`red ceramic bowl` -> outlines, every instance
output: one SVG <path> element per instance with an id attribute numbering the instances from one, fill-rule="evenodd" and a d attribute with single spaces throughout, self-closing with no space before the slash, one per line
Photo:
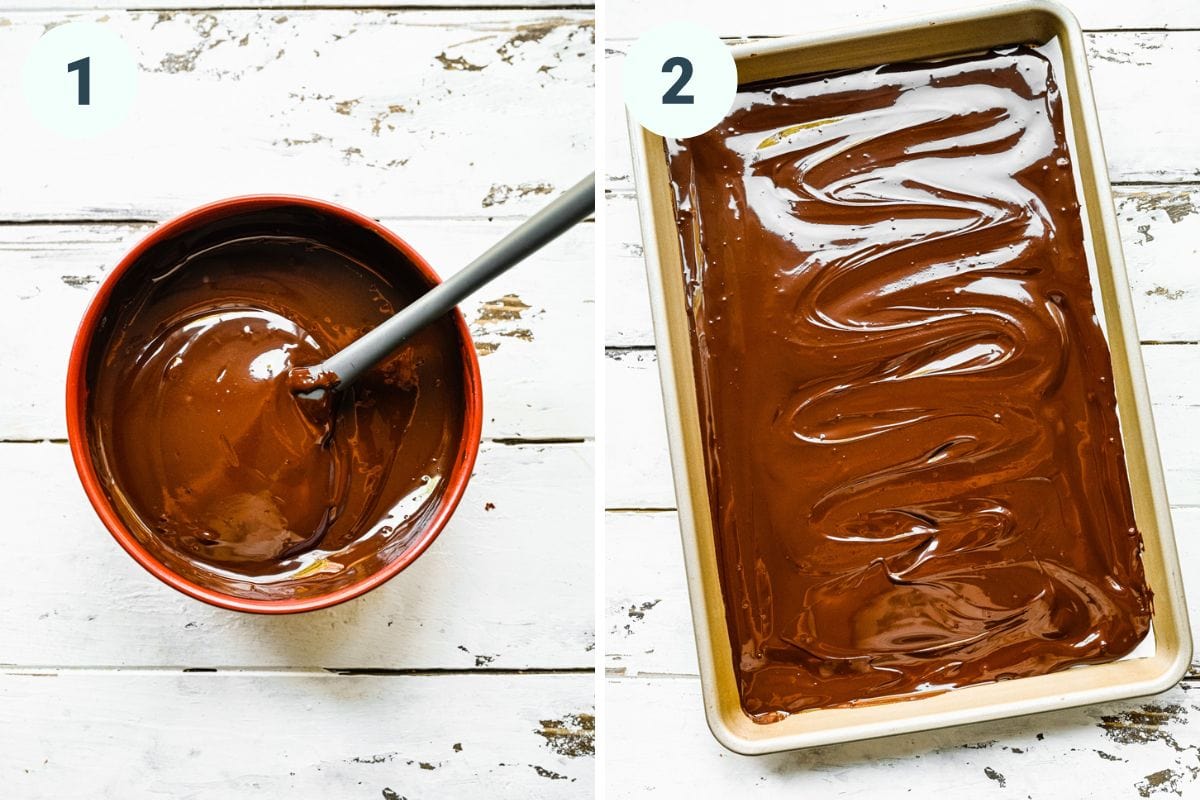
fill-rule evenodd
<path id="1" fill-rule="evenodd" d="M 296 598 L 262 599 L 241 597 L 198 584 L 165 565 L 133 533 L 118 514 L 99 477 L 94 463 L 87 416 L 89 412 L 87 370 L 95 334 L 108 309 L 116 288 L 151 247 L 176 239 L 204 226 L 243 215 L 289 209 L 326 215 L 370 233 L 401 254 L 431 288 L 441 281 L 435 272 L 411 246 L 374 220 L 347 209 L 317 200 L 293 196 L 257 195 L 224 200 L 200 207 L 159 226 L 133 248 L 108 275 L 83 317 L 71 352 L 66 385 L 67 428 L 72 456 L 86 494 L 102 521 L 120 545 L 142 566 L 161 581 L 186 594 L 216 606 L 237 611 L 270 614 L 296 613 L 329 607 L 361 595 L 397 575 L 427 549 L 451 517 L 467 486 L 479 448 L 482 420 L 482 396 L 478 361 L 466 322 L 459 311 L 452 317 L 461 343 L 465 405 L 461 440 L 452 468 L 432 514 L 398 555 L 360 579 L 323 594 Z"/>

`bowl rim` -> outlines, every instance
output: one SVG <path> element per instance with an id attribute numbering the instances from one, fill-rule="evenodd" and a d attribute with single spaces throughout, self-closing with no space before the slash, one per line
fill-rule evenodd
<path id="1" fill-rule="evenodd" d="M 422 554 L 439 535 L 460 503 L 472 473 L 481 442 L 483 408 L 479 362 L 467 323 L 457 307 L 452 315 L 461 343 L 466 404 L 461 445 L 435 513 L 397 559 L 357 581 L 326 594 L 308 598 L 250 599 L 204 587 L 167 567 L 142 544 L 120 518 L 104 490 L 92 460 L 87 418 L 89 388 L 86 379 L 87 361 L 95 333 L 108 307 L 116 286 L 150 247 L 202 224 L 240 214 L 283 206 L 306 208 L 333 215 L 376 234 L 410 261 L 420 274 L 432 286 L 442 282 L 436 271 L 410 244 L 376 220 L 342 206 L 315 198 L 283 194 L 258 194 L 233 197 L 202 205 L 159 224 L 132 247 L 103 280 L 79 323 L 70 354 L 66 383 L 66 421 L 70 453 L 88 500 L 111 535 L 129 555 L 156 578 L 180 592 L 217 607 L 235 611 L 264 614 L 290 614 L 328 608 L 358 597 L 395 577 Z"/>

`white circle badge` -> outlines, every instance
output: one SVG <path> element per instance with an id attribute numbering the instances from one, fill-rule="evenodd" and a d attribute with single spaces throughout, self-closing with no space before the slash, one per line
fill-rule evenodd
<path id="1" fill-rule="evenodd" d="M 35 118 L 50 130 L 70 138 L 88 138 L 98 136 L 117 127 L 128 116 L 137 91 L 138 65 L 133 52 L 120 36 L 109 27 L 92 23 L 76 22 L 53 27 L 37 41 L 25 63 L 22 78 L 24 94 Z"/>
<path id="2" fill-rule="evenodd" d="M 737 71 L 730 49 L 713 32 L 693 23 L 680 21 L 650 30 L 635 42 L 625 58 L 622 77 L 624 99 L 633 119 L 650 131 L 669 138 L 685 138 L 705 133 L 723 120 L 730 112 L 737 86 Z"/>

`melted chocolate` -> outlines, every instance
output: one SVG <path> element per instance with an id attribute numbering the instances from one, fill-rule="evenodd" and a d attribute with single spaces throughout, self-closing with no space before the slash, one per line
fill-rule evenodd
<path id="1" fill-rule="evenodd" d="M 790 713 L 1041 673 L 1125 656 L 1147 633 L 1151 613 L 1117 419 L 1109 353 L 1094 307 L 1061 101 L 1049 59 L 1035 48 L 1021 47 L 953 60 L 897 64 L 742 88 L 729 117 L 709 134 L 668 144 L 680 232 L 719 569 L 742 706 L 758 722 Z"/>
<path id="2" fill-rule="evenodd" d="M 416 334 L 393 357 L 349 387 L 316 400 L 293 396 L 288 369 L 314 365 L 362 335 L 429 288 L 417 269 L 381 238 L 341 220 L 308 209 L 286 208 L 236 216 L 150 248 L 116 287 L 89 361 L 89 415 L 95 467 L 119 515 L 138 539 L 168 567 L 203 586 L 243 597 L 263 599 L 315 596 L 346 586 L 399 556 L 437 507 L 461 448 L 466 404 L 462 338 L 450 317 Z"/>

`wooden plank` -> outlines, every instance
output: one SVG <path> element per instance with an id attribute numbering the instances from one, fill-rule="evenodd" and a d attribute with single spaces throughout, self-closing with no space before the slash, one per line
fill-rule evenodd
<path id="1" fill-rule="evenodd" d="M 631 39 L 651 27 L 683 19 L 736 35 L 779 35 L 784 33 L 841 28 L 909 18 L 928 14 L 995 5 L 994 0 L 854 0 L 823 4 L 797 3 L 793 4 L 753 3 L 735 4 L 681 0 L 610 0 L 607 6 L 608 36 L 612 39 Z M 1074 12 L 1083 27 L 1090 29 L 1152 29 L 1200 27 L 1200 7 L 1188 0 L 1149 0 L 1136 4 L 1120 0 L 1064 0 L 1064 4 Z"/>
<path id="2" fill-rule="evenodd" d="M 1194 116 L 1185 110 L 1200 107 L 1200 75 L 1194 68 L 1200 61 L 1200 31 L 1169 32 L 1119 32 L 1087 34 L 1087 46 L 1093 86 L 1111 179 L 1120 182 L 1165 183 L 1200 180 L 1200 139 L 1194 135 Z M 609 188 L 618 192 L 632 189 L 629 147 L 621 94 L 621 64 L 629 42 L 608 41 L 605 48 L 606 98 L 605 167 Z M 729 14 L 742 10 L 744 5 L 726 5 Z M 782 32 L 777 26 L 770 31 L 777 34 Z"/>
<path id="3" fill-rule="evenodd" d="M 606 637 L 605 664 L 610 675 L 696 675 L 698 670 L 677 517 L 674 512 L 618 512 L 605 515 L 606 573 L 605 625 Z M 1186 578 L 1190 579 L 1200 564 L 1200 507 L 1173 508 L 1175 535 Z M 1188 605 L 1195 638 L 1200 639 L 1200 598 L 1191 597 Z M 1192 675 L 1200 677 L 1200 657 L 1193 661 Z"/>
<path id="4" fill-rule="evenodd" d="M 593 4 L 585 2 L 574 3 L 566 0 L 415 0 L 380 2 L 369 0 L 256 0 L 252 3 L 242 0 L 142 0 L 133 2 L 114 0 L 48 0 L 56 9 L 89 11 L 96 10 L 122 10 L 126 11 L 178 9 L 183 10 L 200 8 L 209 9 L 244 8 L 251 6 L 264 9 L 328 9 L 335 8 L 358 9 L 366 8 L 399 10 L 433 8 L 469 8 L 478 7 L 485 10 L 500 8 L 526 9 L 532 8 L 574 9 L 593 8 Z M 25 0 L 9 1 L 3 6 L 7 10 L 46 10 Z M 1169 15 L 1175 19 L 1175 12 Z"/>
<path id="5" fill-rule="evenodd" d="M 1200 336 L 1196 320 L 1200 314 L 1200 272 L 1193 268 L 1200 253 L 1200 187 L 1151 186 L 1118 187 L 1115 194 L 1118 220 L 1141 340 L 1147 342 L 1196 341 Z M 605 248 L 605 271 L 607 310 L 605 321 L 605 344 L 611 347 L 642 347 L 654 345 L 643 259 L 643 246 L 635 199 L 631 193 L 609 193 L 605 205 L 607 225 Z"/>
<path id="6" fill-rule="evenodd" d="M 0 219 L 158 219 L 221 196 L 267 191 L 321 196 L 379 216 L 484 217 L 525 215 L 593 169 L 594 15 L 589 11 L 476 10 L 472 11 L 295 10 L 289 11 L 104 12 L 77 15 L 76 19 L 103 20 L 140 51 L 140 88 L 135 110 L 119 130 L 98 139 L 68 143 L 46 133 L 30 117 L 16 80 L 0 87 L 5 110 L 5 146 L 0 155 L 5 191 L 0 198 Z M 25 54 L 42 32 L 65 19 L 64 13 L 0 13 L 0 74 L 20 75 Z"/>
<path id="7" fill-rule="evenodd" d="M 588 345 L 594 333 L 593 225 L 581 225 L 471 298 L 462 306 L 475 336 L 485 387 L 485 437 L 584 438 L 594 435 L 594 350 Z M 79 320 L 108 269 L 150 229 L 147 225 L 17 226 L 0 226 L 0 339 L 11 345 L 0 349 L 0 369 L 22 384 L 24 390 L 0 395 L 0 439 L 65 438 L 62 390 L 71 343 Z M 515 220 L 475 221 L 383 220 L 387 225 L 407 239 L 444 275 L 451 274 L 517 224 Z M 488 313 L 488 304 L 506 298 L 511 314 Z"/>
<path id="8" fill-rule="evenodd" d="M 589 675 L 493 676 L 395 676 L 373 677 L 252 675 L 108 674 L 63 672 L 45 676 L 5 675 L 0 682 L 0 747 L 6 796 L 32 798 L 71 797 L 87 786 L 87 796 L 101 798 L 177 798 L 221 800 L 235 796 L 317 798 L 573 798 L 591 796 L 594 768 L 593 678 Z"/>
<path id="9" fill-rule="evenodd" d="M 607 431 L 606 486 L 606 509 L 666 509 L 675 508 L 656 356 L 653 351 L 610 351 L 606 360 Z M 1175 505 L 1200 506 L 1200 449 L 1195 447 L 1195 422 L 1200 403 L 1200 345 L 1146 345 L 1142 348 L 1169 497 Z"/>
<path id="10" fill-rule="evenodd" d="M 1190 683 L 1156 697 L 782 754 L 745 759 L 723 750 L 705 727 L 697 678 L 611 679 L 605 687 L 606 728 L 622 734 L 606 737 L 607 796 L 612 800 L 647 797 L 882 798 L 919 796 L 1049 798 L 1148 798 L 1163 795 L 1195 796 L 1200 772 L 1195 759 L 1200 747 L 1200 706 Z"/>
<path id="11" fill-rule="evenodd" d="M 605 666 L 609 673 L 635 677 L 640 674 L 698 675 L 698 671 L 693 630 L 677 515 L 670 512 L 610 512 L 605 515 Z"/>
<path id="12" fill-rule="evenodd" d="M 277 619 L 214 609 L 162 585 L 128 557 L 102 527 L 82 493 L 65 444 L 0 444 L 7 524 L 0 535 L 11 571 L 0 590 L 0 664 L 27 666 L 136 667 L 475 669 L 592 668 L 594 661 L 593 563 L 589 557 L 593 544 L 593 455 L 591 445 L 484 446 L 470 486 L 454 518 L 434 545 L 400 576 L 363 597 L 332 609 Z"/>

